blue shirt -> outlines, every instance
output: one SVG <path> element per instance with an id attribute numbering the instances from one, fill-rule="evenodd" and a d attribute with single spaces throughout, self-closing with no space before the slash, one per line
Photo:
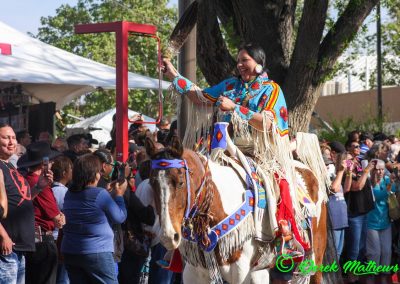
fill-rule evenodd
<path id="1" fill-rule="evenodd" d="M 366 159 L 366 155 L 367 153 L 370 149 L 366 144 L 362 143 L 361 142 L 360 149 L 360 155 L 357 156 L 357 157 L 359 160 L 360 161 L 364 159 Z"/>
<path id="2" fill-rule="evenodd" d="M 216 102 L 219 96 L 224 96 L 229 98 L 236 104 L 241 105 L 246 97 L 250 98 L 246 107 L 255 112 L 259 113 L 264 110 L 272 112 L 279 132 L 281 136 L 288 134 L 288 113 L 285 99 L 280 86 L 273 81 L 269 79 L 267 73 L 260 74 L 262 75 L 257 76 L 255 80 L 251 82 L 245 82 L 238 78 L 234 77 L 225 80 L 214 86 L 204 89 L 204 97 L 214 103 Z"/>
<path id="3" fill-rule="evenodd" d="M 80 192 L 74 192 L 68 191 L 65 196 L 63 209 L 66 219 L 66 224 L 63 228 L 64 234 L 61 247 L 61 252 L 71 254 L 87 254 L 107 252 L 114 252 L 113 238 L 114 234 L 111 226 L 115 223 L 119 224 L 125 221 L 127 214 L 123 197 L 117 195 L 113 200 L 108 192 L 102 188 L 92 187 L 88 187 Z"/>
<path id="4" fill-rule="evenodd" d="M 66 193 L 68 190 L 68 188 L 64 185 L 58 182 L 54 182 L 53 184 L 52 191 L 57 203 L 58 209 L 61 211 L 63 211 L 64 198 Z M 58 228 L 55 228 L 53 231 L 53 235 L 54 239 L 57 239 L 58 237 Z"/>
<path id="5" fill-rule="evenodd" d="M 387 229 L 390 225 L 388 201 L 388 192 L 386 188 L 387 185 L 390 184 L 390 180 L 388 176 L 384 176 L 380 183 L 373 187 L 373 192 L 375 199 L 375 208 L 367 214 L 367 225 L 368 229 L 378 230 L 382 230 Z M 392 183 L 391 191 L 396 193 L 396 185 Z"/>

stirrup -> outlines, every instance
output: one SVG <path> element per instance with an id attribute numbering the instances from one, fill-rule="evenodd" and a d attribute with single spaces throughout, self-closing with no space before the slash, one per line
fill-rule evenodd
<path id="1" fill-rule="evenodd" d="M 277 240 L 276 252 L 278 257 L 282 255 L 289 259 L 285 260 L 284 261 L 285 266 L 286 265 L 291 263 L 292 261 L 296 263 L 303 261 L 304 257 L 304 250 L 298 241 L 293 237 L 292 237 L 290 241 L 294 245 L 290 246 L 289 245 L 289 241 L 286 241 L 286 237 L 282 236 L 280 236 Z"/>

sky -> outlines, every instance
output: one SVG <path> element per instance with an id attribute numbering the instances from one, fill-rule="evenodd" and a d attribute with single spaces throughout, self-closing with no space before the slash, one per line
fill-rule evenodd
<path id="1" fill-rule="evenodd" d="M 56 9 L 63 4 L 75 5 L 79 0 L 13 0 L 15 1 L 0 0 L 0 20 L 6 24 L 24 33 L 30 32 L 36 34 L 40 25 L 40 17 L 54 16 L 56 13 Z"/>
<path id="2" fill-rule="evenodd" d="M 77 4 L 78 0 L 14 0 L 10 1 L 4 0 L 0 0 L 0 21 L 24 33 L 30 32 L 33 34 L 37 34 L 40 23 L 40 17 L 55 16 L 57 8 L 64 4 L 69 4 L 71 7 Z M 170 3 L 177 6 L 177 0 L 171 0 Z"/>

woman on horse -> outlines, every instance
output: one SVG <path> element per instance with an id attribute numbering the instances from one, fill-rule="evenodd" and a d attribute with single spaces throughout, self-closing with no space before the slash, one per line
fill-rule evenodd
<path id="1" fill-rule="evenodd" d="M 288 119 L 286 103 L 283 93 L 279 85 L 269 79 L 265 65 L 265 53 L 261 48 L 250 44 L 240 46 L 237 61 L 238 77 L 232 77 L 214 86 L 204 89 L 200 95 L 195 88 L 193 83 L 179 74 L 169 60 L 164 59 L 163 71 L 168 78 L 173 81 L 174 88 L 182 95 L 186 95 L 195 103 L 204 103 L 206 98 L 209 104 L 215 104 L 223 111 L 231 111 L 235 112 L 243 119 L 249 122 L 250 125 L 260 130 L 270 130 L 273 120 L 277 124 L 279 132 L 283 135 L 288 134 Z M 262 111 L 266 111 L 269 115 L 270 120 L 263 121 Z"/>
<path id="2" fill-rule="evenodd" d="M 222 118 L 225 122 L 230 122 L 233 116 L 237 116 L 245 123 L 260 131 L 265 131 L 269 132 L 273 129 L 276 131 L 279 137 L 287 137 L 288 133 L 288 115 L 286 103 L 283 92 L 278 84 L 269 79 L 266 69 L 266 57 L 264 52 L 261 48 L 251 44 L 247 44 L 240 47 L 237 59 L 237 67 L 239 76 L 227 79 L 214 86 L 201 90 L 186 78 L 180 75 L 168 59 L 164 59 L 164 66 L 161 68 L 164 73 L 173 83 L 174 89 L 180 94 L 189 97 L 192 102 L 199 104 L 205 104 L 218 106 L 221 111 L 230 113 Z M 306 249 L 309 249 L 309 245 L 301 239 L 295 220 L 293 206 L 290 194 L 289 185 L 285 178 L 279 177 L 275 174 L 276 180 L 279 184 L 281 201 L 278 206 L 277 222 L 280 226 L 280 232 L 283 236 L 287 231 L 287 220 L 296 240 Z M 235 144 L 242 150 L 242 146 L 253 151 L 253 145 L 239 145 L 235 139 Z M 280 151 L 290 151 L 288 148 Z"/>

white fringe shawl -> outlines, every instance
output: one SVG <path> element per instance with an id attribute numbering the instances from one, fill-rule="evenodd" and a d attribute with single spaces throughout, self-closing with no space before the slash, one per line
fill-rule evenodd
<path id="1" fill-rule="evenodd" d="M 186 120 L 186 128 L 183 137 L 182 143 L 185 148 L 191 149 L 195 149 L 196 144 L 201 137 L 203 137 L 203 140 L 206 146 L 207 144 L 207 136 L 212 126 L 213 120 L 213 112 L 214 108 L 207 99 L 203 97 L 202 91 L 197 85 L 193 84 L 191 88 L 192 91 L 196 91 L 197 97 L 201 104 L 195 104 L 189 98 L 183 99 L 183 95 L 177 94 L 177 117 L 179 118 L 181 114 L 181 109 L 182 103 L 186 103 L 187 113 L 187 117 L 185 118 L 178 119 L 178 129 L 182 129 L 180 126 L 182 122 L 181 119 Z M 172 85 L 171 90 L 174 91 L 173 85 Z"/>
<path id="2" fill-rule="evenodd" d="M 270 132 L 265 129 L 266 121 L 271 121 L 271 114 L 265 111 L 261 112 L 263 119 L 264 130 L 261 131 L 249 126 L 248 122 L 244 120 L 234 112 L 232 115 L 232 122 L 235 132 L 235 137 L 239 136 L 253 143 L 255 150 L 255 160 L 258 165 L 258 171 L 260 175 L 266 177 L 264 181 L 274 180 L 274 174 L 276 173 L 279 178 L 285 178 L 289 185 L 290 193 L 294 210 L 295 218 L 297 224 L 301 224 L 301 221 L 305 219 L 305 217 L 301 209 L 299 202 L 297 202 L 298 198 L 296 187 L 296 176 L 295 169 L 293 165 L 293 158 L 288 135 L 282 136 L 279 134 L 276 123 L 273 120 Z M 271 184 L 267 188 L 272 188 L 276 191 L 274 196 L 279 196 L 279 187 Z M 302 230 L 300 225 L 298 230 Z"/>
<path id="3" fill-rule="evenodd" d="M 331 182 L 324 162 L 322 156 L 318 139 L 316 135 L 314 134 L 299 132 L 297 132 L 296 137 L 296 152 L 300 161 L 304 163 L 314 174 L 318 181 L 318 199 L 316 204 L 317 216 L 317 222 L 318 224 L 320 219 L 321 213 L 321 209 L 322 203 L 328 201 L 327 188 L 330 188 Z"/>
<path id="4" fill-rule="evenodd" d="M 218 250 L 223 262 L 224 261 L 227 261 L 235 251 L 240 250 L 243 248 L 245 242 L 249 241 L 254 235 L 254 222 L 252 217 L 250 213 L 239 225 L 230 232 L 218 240 L 218 244 L 214 251 Z M 196 242 L 192 242 L 182 238 L 182 243 L 179 248 L 180 251 L 184 259 L 189 263 L 194 266 L 199 266 L 208 269 L 205 257 L 206 252 L 201 249 Z"/>
<path id="5" fill-rule="evenodd" d="M 316 135 L 314 134 L 299 132 L 297 132 L 296 137 L 297 146 L 296 147 L 296 152 L 300 160 L 307 166 L 308 166 L 315 175 L 318 181 L 319 187 L 318 201 L 323 200 L 321 201 L 327 202 L 328 200 L 327 192 L 326 188 L 330 188 L 331 184 L 327 170 L 327 169 L 323 160 L 318 139 Z"/>

